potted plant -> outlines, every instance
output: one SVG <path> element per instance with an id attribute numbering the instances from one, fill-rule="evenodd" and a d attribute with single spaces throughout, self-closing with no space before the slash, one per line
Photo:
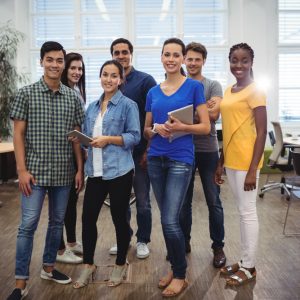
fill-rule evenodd
<path id="1" fill-rule="evenodd" d="M 9 116 L 10 109 L 10 105 L 14 98 L 16 94 L 18 88 L 18 84 L 25 83 L 27 80 L 27 76 L 24 74 L 19 74 L 16 69 L 15 64 L 14 65 L 17 52 L 17 48 L 19 43 L 24 40 L 25 36 L 24 34 L 17 30 L 12 26 L 11 21 L 10 21 L 0 26 L 0 139 L 4 140 L 11 136 L 11 124 Z"/>
<path id="2" fill-rule="evenodd" d="M 8 139 L 11 135 L 11 122 L 9 117 L 11 104 L 16 94 L 18 88 L 18 84 L 27 83 L 27 76 L 24 74 L 18 74 L 15 65 L 15 59 L 16 57 L 18 44 L 25 38 L 25 35 L 13 27 L 10 21 L 0 26 L 0 142 Z M 5 181 L 16 176 L 16 166 L 14 154 L 13 152 L 3 152 L 0 157 L 0 181 Z"/>

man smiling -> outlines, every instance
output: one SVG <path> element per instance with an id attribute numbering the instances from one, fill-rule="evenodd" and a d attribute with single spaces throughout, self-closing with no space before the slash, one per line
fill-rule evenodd
<path id="1" fill-rule="evenodd" d="M 10 115 L 14 122 L 14 145 L 21 197 L 22 217 L 18 232 L 17 240 L 15 276 L 16 280 L 16 287 L 8 299 L 23 299 L 27 293 L 26 282 L 29 278 L 29 269 L 33 246 L 34 233 L 37 227 L 46 193 L 48 194 L 49 218 L 43 258 L 43 266 L 40 274 L 41 278 L 63 284 L 71 283 L 71 278 L 55 269 L 54 264 L 61 237 L 68 197 L 75 171 L 73 164 L 73 154 L 72 145 L 65 134 L 73 129 L 79 130 L 84 117 L 84 112 L 80 102 L 73 90 L 61 84 L 60 80 L 65 64 L 65 50 L 58 42 L 45 42 L 41 48 L 41 58 L 40 62 L 44 72 L 43 76 L 38 82 L 20 89 L 13 103 Z M 83 187 L 83 165 L 80 147 L 78 143 L 74 148 L 78 170 L 75 177 L 75 182 L 78 192 Z"/>
<path id="2" fill-rule="evenodd" d="M 142 136 L 139 144 L 134 148 L 133 155 L 135 166 L 135 172 L 133 186 L 136 197 L 137 217 L 137 221 L 138 229 L 136 234 L 137 238 L 137 246 L 136 244 L 137 257 L 142 259 L 148 257 L 150 253 L 147 245 L 150 241 L 152 222 L 151 208 L 149 192 L 150 190 L 150 182 L 146 167 L 146 156 L 147 142 L 143 136 Z M 110 48 L 112 58 L 115 59 L 121 63 L 124 69 L 126 77 L 125 82 L 121 87 L 123 94 L 137 103 L 139 109 L 140 127 L 141 131 L 143 133 L 146 113 L 145 111 L 146 97 L 148 92 L 156 83 L 153 77 L 146 73 L 136 70 L 132 65 L 133 46 L 129 40 L 122 38 L 120 38 L 113 41 Z M 115 244 L 110 250 L 110 254 L 117 254 L 117 247 Z"/>
<path id="3" fill-rule="evenodd" d="M 190 78 L 197 80 L 203 83 L 211 125 L 211 131 L 209 135 L 194 135 L 195 155 L 195 168 L 189 186 L 184 204 L 181 211 L 180 222 L 182 228 L 185 236 L 186 248 L 187 253 L 191 251 L 190 241 L 191 237 L 192 213 L 192 203 L 194 183 L 195 173 L 196 169 L 198 169 L 209 211 L 209 226 L 210 236 L 213 242 L 211 246 L 214 254 L 213 263 L 214 267 L 219 268 L 225 265 L 226 259 L 223 249 L 224 243 L 224 217 L 222 204 L 219 196 L 220 192 L 220 187 L 214 182 L 214 176 L 218 161 L 218 143 L 215 125 L 215 121 L 219 118 L 220 110 L 220 102 L 222 98 L 222 88 L 219 82 L 207 78 L 202 75 L 202 69 L 206 61 L 207 53 L 205 46 L 199 43 L 192 42 L 186 46 L 186 53 L 185 62 L 187 71 Z"/>

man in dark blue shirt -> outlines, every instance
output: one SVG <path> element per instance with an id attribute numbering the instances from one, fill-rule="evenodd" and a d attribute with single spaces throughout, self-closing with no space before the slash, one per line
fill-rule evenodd
<path id="1" fill-rule="evenodd" d="M 146 156 L 147 142 L 142 135 L 140 143 L 134 148 L 133 156 L 135 165 L 135 173 L 133 185 L 136 197 L 137 219 L 138 230 L 136 234 L 137 238 L 137 242 L 136 249 L 138 258 L 145 258 L 149 256 L 149 250 L 147 245 L 150 241 L 152 222 L 151 206 L 149 193 L 150 189 L 150 182 L 146 168 Z M 124 84 L 120 87 L 123 94 L 137 103 L 139 110 L 141 133 L 144 130 L 146 97 L 148 92 L 156 83 L 153 77 L 146 73 L 134 69 L 132 65 L 133 46 L 129 40 L 122 38 L 120 38 L 113 41 L 111 45 L 110 50 L 113 59 L 115 59 L 121 63 L 124 69 L 126 78 Z M 117 245 L 114 245 L 110 250 L 110 254 L 117 254 Z"/>

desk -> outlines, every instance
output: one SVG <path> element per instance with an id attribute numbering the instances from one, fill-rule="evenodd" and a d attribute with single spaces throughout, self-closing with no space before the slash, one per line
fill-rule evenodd
<path id="1" fill-rule="evenodd" d="M 283 139 L 283 143 L 286 144 L 291 145 L 300 146 L 300 137 L 284 137 Z"/>
<path id="2" fill-rule="evenodd" d="M 8 159 L 9 153 L 10 153 L 14 152 L 14 148 L 13 143 L 5 142 L 0 142 L 0 154 L 1 158 L 0 163 L 0 179 L 4 182 L 8 181 L 9 176 L 8 163 Z"/>
<path id="3" fill-rule="evenodd" d="M 13 143 L 7 142 L 0 142 L 0 154 L 4 153 L 13 152 L 14 152 L 14 148 Z"/>
<path id="4" fill-rule="evenodd" d="M 284 145 L 293 145 L 298 148 L 300 148 L 300 137 L 284 137 L 283 140 Z M 291 164 L 292 160 L 291 154 L 288 148 L 289 153 L 288 154 L 288 164 Z M 282 148 L 284 149 L 284 153 L 286 148 Z M 291 146 L 290 149 L 293 149 Z"/>

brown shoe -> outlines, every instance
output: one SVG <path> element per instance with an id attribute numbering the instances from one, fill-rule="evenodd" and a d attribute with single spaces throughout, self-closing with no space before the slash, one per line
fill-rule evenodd
<path id="1" fill-rule="evenodd" d="M 223 248 L 215 248 L 214 250 L 213 248 L 214 255 L 213 262 L 213 266 L 216 268 L 220 268 L 224 266 L 226 262 L 226 258 L 225 254 L 223 250 Z"/>

